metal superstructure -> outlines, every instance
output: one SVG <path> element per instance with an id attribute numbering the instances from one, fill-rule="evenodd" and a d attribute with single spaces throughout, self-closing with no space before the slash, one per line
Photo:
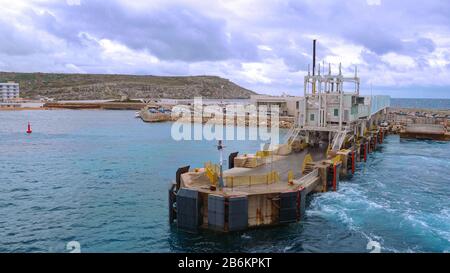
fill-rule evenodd
<path id="1" fill-rule="evenodd" d="M 300 135 L 306 138 L 308 143 L 316 143 L 327 140 L 334 150 L 340 150 L 345 137 L 349 132 L 353 135 L 363 135 L 365 129 L 372 125 L 375 120 L 370 117 L 389 107 L 389 97 L 385 96 L 360 96 L 360 81 L 356 65 L 353 76 L 344 76 L 342 72 L 342 65 L 339 64 L 338 74 L 333 74 L 331 68 L 331 64 L 328 64 L 328 70 L 325 74 L 324 63 L 322 66 L 318 65 L 316 70 L 315 52 L 316 42 L 314 40 L 313 49 L 313 68 L 311 72 L 308 66 L 308 73 L 304 78 L 304 98 L 300 101 L 298 117 L 295 127 L 290 138 L 293 139 Z"/>
<path id="2" fill-rule="evenodd" d="M 333 74 L 329 64 L 328 75 L 321 71 L 320 65 L 316 68 L 314 40 L 313 69 L 304 77 L 304 96 L 293 99 L 295 124 L 288 132 L 281 145 L 268 145 L 253 154 L 231 153 L 229 157 L 229 169 L 224 170 L 218 165 L 207 161 L 203 167 L 190 170 L 190 166 L 180 167 L 176 173 L 176 180 L 169 190 L 169 221 L 176 222 L 177 228 L 191 232 L 197 232 L 200 228 L 225 232 L 242 231 L 246 229 L 301 221 L 305 214 L 306 202 L 308 194 L 338 190 L 341 178 L 355 173 L 357 161 L 367 161 L 369 153 L 375 151 L 385 136 L 385 130 L 378 126 L 384 118 L 383 111 L 389 104 L 389 97 L 360 96 L 360 82 L 356 67 L 353 77 L 345 77 L 340 64 L 338 74 Z M 283 105 L 289 110 L 288 101 L 283 98 L 263 97 L 255 99 L 255 103 Z M 218 144 L 220 152 L 223 143 Z M 219 164 L 224 160 L 221 154 Z"/>

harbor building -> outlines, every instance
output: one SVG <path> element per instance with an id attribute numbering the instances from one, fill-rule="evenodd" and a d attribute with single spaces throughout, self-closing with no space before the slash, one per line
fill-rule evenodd
<path id="1" fill-rule="evenodd" d="M 281 115 L 286 116 L 297 117 L 298 112 L 300 103 L 303 97 L 293 96 L 289 96 L 285 95 L 281 96 L 259 95 L 251 95 L 250 102 L 257 107 L 264 105 L 267 106 L 267 109 L 271 109 L 272 106 L 278 106 Z"/>
<path id="2" fill-rule="evenodd" d="M 2 102 L 6 102 L 14 100 L 19 98 L 20 94 L 19 84 L 14 82 L 9 82 L 5 83 L 0 83 L 0 99 Z"/>

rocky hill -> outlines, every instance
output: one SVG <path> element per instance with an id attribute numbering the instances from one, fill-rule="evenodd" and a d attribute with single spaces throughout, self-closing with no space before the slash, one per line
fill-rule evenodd
<path id="1" fill-rule="evenodd" d="M 197 76 L 175 77 L 149 76 L 125 75 L 99 74 L 66 74 L 44 73 L 24 73 L 0 72 L 0 82 L 13 81 L 20 83 L 21 97 L 28 98 L 36 98 L 45 97 L 54 98 L 58 100 L 83 100 L 106 99 L 117 99 L 124 95 L 130 98 L 175 98 L 179 99 L 190 98 L 197 96 L 201 96 L 205 98 L 222 98 L 222 85 L 223 87 L 223 97 L 227 99 L 236 98 L 249 98 L 254 92 L 241 87 L 226 79 L 214 76 Z"/>

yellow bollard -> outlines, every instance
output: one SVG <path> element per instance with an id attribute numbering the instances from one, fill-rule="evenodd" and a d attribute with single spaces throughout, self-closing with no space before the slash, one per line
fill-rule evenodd
<path id="1" fill-rule="evenodd" d="M 288 175 L 288 184 L 292 185 L 293 183 L 294 178 L 294 174 L 292 170 L 289 170 Z"/>
<path id="2" fill-rule="evenodd" d="M 309 163 L 313 162 L 312 156 L 309 154 L 307 154 L 304 159 L 303 163 L 302 164 L 301 170 L 302 174 L 304 173 L 307 163 Z"/>

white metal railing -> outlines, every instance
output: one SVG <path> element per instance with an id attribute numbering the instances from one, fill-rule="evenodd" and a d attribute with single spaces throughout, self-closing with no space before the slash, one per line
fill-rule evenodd
<path id="1" fill-rule="evenodd" d="M 345 139 L 347 132 L 345 131 L 341 131 L 336 134 L 334 140 L 333 139 L 332 150 L 334 151 L 338 151 L 341 147 Z"/>
<path id="2" fill-rule="evenodd" d="M 286 143 L 291 144 L 292 141 L 296 138 L 300 131 L 300 129 L 294 125 L 288 132 L 284 137 L 283 139 L 283 143 Z"/>
<path id="3" fill-rule="evenodd" d="M 313 171 L 297 180 L 294 181 L 295 184 L 303 184 L 305 182 L 309 181 L 309 180 L 319 176 L 318 169 L 314 169 Z"/>
<path id="4" fill-rule="evenodd" d="M 284 142 L 283 140 L 283 143 L 287 143 L 287 142 L 294 132 L 295 128 L 295 126 L 293 126 L 293 128 L 292 126 L 283 138 Z"/>

